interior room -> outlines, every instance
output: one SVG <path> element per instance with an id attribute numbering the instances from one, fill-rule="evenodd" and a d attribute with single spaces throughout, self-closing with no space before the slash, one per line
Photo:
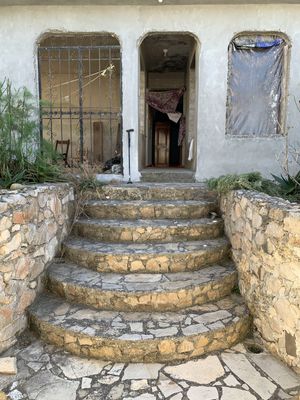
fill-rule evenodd
<path id="1" fill-rule="evenodd" d="M 140 46 L 140 115 L 139 132 L 140 168 L 183 168 L 194 169 L 195 165 L 196 145 L 196 113 L 197 105 L 196 90 L 197 70 L 196 66 L 198 53 L 196 40 L 191 34 L 183 33 L 154 33 L 146 36 Z"/>

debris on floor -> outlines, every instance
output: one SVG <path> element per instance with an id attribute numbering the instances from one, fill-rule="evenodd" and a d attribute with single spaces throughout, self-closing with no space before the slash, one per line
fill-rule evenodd
<path id="1" fill-rule="evenodd" d="M 17 374 L 17 367 L 16 358 L 14 357 L 4 357 L 0 358 L 0 374 L 13 375 Z M 0 399 L 1 400 L 1 397 Z"/>

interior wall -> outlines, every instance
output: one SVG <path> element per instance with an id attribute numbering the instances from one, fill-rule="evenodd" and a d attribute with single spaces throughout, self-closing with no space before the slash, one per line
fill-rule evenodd
<path id="1" fill-rule="evenodd" d="M 177 89 L 181 88 L 185 86 L 185 72 L 165 72 L 164 73 L 150 72 L 148 73 L 147 84 L 147 88 L 153 90 L 158 90 Z"/>
<path id="2" fill-rule="evenodd" d="M 139 99 L 139 139 L 140 137 L 139 146 L 139 155 L 140 153 L 139 162 L 139 168 L 143 168 L 147 163 L 147 135 L 146 118 L 146 105 L 145 101 L 146 89 L 146 72 L 143 70 L 141 70 L 140 73 Z"/>
<path id="3" fill-rule="evenodd" d="M 111 121 L 107 118 L 100 118 L 99 116 L 84 119 L 84 153 L 87 158 L 92 153 L 93 147 L 93 122 L 101 122 L 103 129 L 103 159 L 98 161 L 105 161 L 111 158 L 117 146 L 117 138 L 119 121 L 112 119 Z M 79 119 L 75 117 L 70 121 L 70 117 L 66 116 L 61 119 L 52 119 L 52 139 L 54 144 L 63 137 L 64 140 L 71 139 L 72 154 L 74 158 L 78 158 L 80 153 L 80 142 Z M 108 81 L 104 79 L 101 83 L 100 98 L 98 85 L 91 85 L 89 93 L 83 96 L 83 108 L 90 109 L 90 104 L 97 110 L 106 111 L 109 107 L 109 93 L 110 85 Z M 117 76 L 111 83 L 112 94 L 111 101 L 112 107 L 115 112 L 120 112 L 120 80 Z M 71 101 L 64 100 L 68 95 L 62 90 L 62 106 L 68 109 L 70 104 L 72 108 L 78 107 L 79 103 L 79 95 L 78 90 L 74 88 Z M 77 78 L 77 75 L 69 75 L 62 74 L 53 77 L 53 86 L 59 85 L 61 81 L 64 82 Z M 58 86 L 52 93 L 53 103 L 54 107 L 60 107 L 60 91 Z M 44 118 L 44 138 L 51 139 L 50 119 Z M 46 87 L 48 79 L 47 75 L 41 75 L 42 87 Z M 46 101 L 50 99 L 49 94 L 41 98 Z M 72 136 L 70 125 L 72 125 Z M 42 93 L 46 92 L 42 90 Z"/>
<path id="4" fill-rule="evenodd" d="M 198 53 L 199 49 L 198 44 L 195 40 L 194 45 L 192 51 L 190 52 L 186 74 L 186 85 L 187 95 L 186 108 L 185 112 L 187 116 L 186 123 L 186 127 L 185 152 L 186 168 L 193 170 L 197 169 L 196 168 L 197 132 L 197 94 L 196 90 L 197 80 L 196 69 L 198 66 Z"/>
<path id="5" fill-rule="evenodd" d="M 196 105 L 197 107 L 196 98 L 196 76 L 195 69 L 189 68 L 187 72 L 187 93 L 186 97 L 187 99 L 186 103 L 187 127 L 185 145 L 185 156 L 186 164 L 185 164 L 188 169 L 195 169 L 196 159 L 197 138 L 196 117 Z M 188 160 L 190 149 L 190 145 L 191 147 L 192 158 L 190 161 Z M 190 142 L 193 140 L 193 143 Z"/>

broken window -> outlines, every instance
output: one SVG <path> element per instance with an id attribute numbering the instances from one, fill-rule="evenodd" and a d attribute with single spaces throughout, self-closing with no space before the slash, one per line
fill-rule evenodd
<path id="1" fill-rule="evenodd" d="M 260 137 L 284 134 L 284 106 L 285 100 L 287 44 L 281 37 L 274 35 L 247 35 L 243 36 L 239 36 L 232 40 L 229 46 L 229 63 L 228 86 L 227 109 L 227 128 L 226 133 L 229 135 L 246 137 Z"/>
<path id="2" fill-rule="evenodd" d="M 107 169 L 111 172 L 121 173 L 121 124 L 122 120 L 121 107 L 121 71 L 120 48 L 118 40 L 110 35 L 77 35 L 52 35 L 43 40 L 38 48 L 39 76 L 41 106 L 42 134 L 44 138 L 50 140 L 62 155 L 65 165 L 75 167 L 84 162 L 99 166 L 99 173 Z M 112 166 L 116 166 L 112 172 Z"/>

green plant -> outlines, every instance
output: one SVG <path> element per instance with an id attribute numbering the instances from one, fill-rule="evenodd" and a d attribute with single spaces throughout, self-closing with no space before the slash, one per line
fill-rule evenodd
<path id="1" fill-rule="evenodd" d="M 299 172 L 294 176 L 287 174 L 286 178 L 282 175 L 278 176 L 272 174 L 272 176 L 277 183 L 278 183 L 282 191 L 287 195 L 300 194 L 300 172 Z"/>
<path id="2" fill-rule="evenodd" d="M 299 188 L 300 173 L 294 178 L 290 177 L 289 179 L 281 177 L 277 177 L 273 175 L 274 181 L 263 178 L 259 172 L 252 172 L 243 174 L 224 175 L 217 178 L 212 178 L 206 181 L 208 186 L 212 190 L 216 190 L 219 194 L 223 194 L 233 190 L 237 190 L 241 189 L 248 190 L 253 190 L 265 193 L 271 196 L 277 196 L 292 201 L 299 201 L 300 197 L 300 186 Z"/>
<path id="3" fill-rule="evenodd" d="M 4 187 L 8 187 L 15 182 L 32 183 L 61 180 L 60 168 L 57 164 L 58 157 L 52 145 L 45 141 L 40 141 L 40 132 L 39 117 L 36 100 L 26 88 L 15 90 L 9 80 L 4 80 L 0 85 L 0 186 Z"/>
<path id="4" fill-rule="evenodd" d="M 213 190 L 217 190 L 220 193 L 225 193 L 231 190 L 243 189 L 254 190 L 261 190 L 264 184 L 264 180 L 259 172 L 253 172 L 252 173 L 240 174 L 241 175 L 236 174 L 230 175 L 231 174 L 221 176 L 217 178 L 212 178 L 207 181 L 208 187 Z"/>
<path id="5" fill-rule="evenodd" d="M 26 173 L 25 177 L 27 182 L 55 182 L 59 180 L 64 180 L 61 173 L 61 167 L 58 163 L 58 160 L 62 158 L 55 150 L 52 145 L 52 144 L 44 140 L 42 140 L 41 146 L 39 150 L 36 154 L 34 163 L 30 163 L 26 164 Z"/>

